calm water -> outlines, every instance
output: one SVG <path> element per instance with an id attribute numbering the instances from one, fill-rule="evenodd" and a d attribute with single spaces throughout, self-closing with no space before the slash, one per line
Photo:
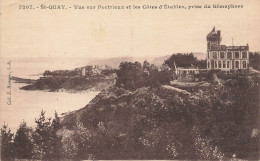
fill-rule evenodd
<path id="1" fill-rule="evenodd" d="M 98 92 L 78 93 L 53 92 L 37 91 L 28 91 L 20 90 L 19 88 L 27 84 L 13 83 L 12 81 L 11 86 L 11 105 L 7 105 L 7 100 L 9 95 L 6 93 L 10 90 L 7 87 L 8 81 L 8 77 L 10 70 L 12 76 L 17 76 L 23 78 L 36 79 L 46 70 L 71 69 L 82 66 L 87 64 L 88 59 L 73 58 L 58 58 L 1 58 L 0 61 L 0 90 L 0 125 L 2 126 L 4 122 L 14 131 L 19 127 L 19 125 L 23 120 L 26 121 L 29 126 L 35 126 L 35 118 L 38 118 L 42 109 L 46 112 L 46 116 L 50 117 L 54 117 L 55 109 L 59 114 L 79 109 L 85 106 L 92 99 L 98 94 Z M 7 63 L 11 61 L 10 65 Z"/>
<path id="2" fill-rule="evenodd" d="M 99 92 L 72 93 L 60 92 L 32 91 L 28 91 L 20 90 L 19 88 L 27 84 L 18 83 L 14 83 L 12 80 L 12 93 L 11 98 L 12 102 L 11 105 L 7 105 L 7 95 L 5 94 L 7 90 L 4 85 L 2 89 L 0 115 L 0 121 L 1 127 L 4 122 L 9 126 L 13 132 L 18 128 L 20 123 L 24 120 L 29 126 L 35 126 L 35 118 L 38 118 L 42 109 L 46 112 L 46 116 L 54 118 L 55 109 L 59 114 L 79 109 L 83 107 L 99 93 Z"/>

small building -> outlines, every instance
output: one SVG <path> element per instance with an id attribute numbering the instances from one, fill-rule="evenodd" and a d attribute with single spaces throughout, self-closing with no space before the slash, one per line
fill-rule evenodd
<path id="1" fill-rule="evenodd" d="M 89 76 L 97 75 L 101 74 L 101 70 L 99 69 L 97 65 L 90 65 L 88 66 L 83 67 L 79 68 L 76 68 L 75 71 L 77 72 L 77 76 L 84 76 L 82 77 Z"/>
<path id="2" fill-rule="evenodd" d="M 176 79 L 179 81 L 186 82 L 198 81 L 200 80 L 196 79 L 196 75 L 197 75 L 202 72 L 206 72 L 208 70 L 204 69 L 200 69 L 195 67 L 179 67 L 175 68 Z"/>
<path id="3" fill-rule="evenodd" d="M 85 76 L 85 74 L 83 70 L 83 68 L 77 68 L 75 69 L 76 75 L 77 76 Z"/>

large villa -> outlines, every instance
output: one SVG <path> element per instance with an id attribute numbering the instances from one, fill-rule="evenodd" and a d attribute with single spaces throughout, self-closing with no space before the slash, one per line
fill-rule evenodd
<path id="1" fill-rule="evenodd" d="M 175 68 L 175 72 L 177 76 L 177 80 L 182 81 L 193 81 L 195 80 L 194 75 L 202 72 L 206 72 L 210 70 L 219 70 L 223 71 L 227 73 L 235 73 L 239 70 L 245 71 L 245 70 L 249 69 L 249 48 L 248 44 L 245 46 L 233 46 L 235 45 L 230 46 L 222 45 L 221 42 L 222 38 L 221 35 L 221 31 L 219 30 L 215 31 L 215 26 L 212 31 L 208 34 L 206 38 L 207 42 L 207 55 L 206 53 L 207 68 L 203 69 L 200 69 L 196 67 L 182 68 L 184 67 L 177 67 Z"/>
<path id="2" fill-rule="evenodd" d="M 216 69 L 218 69 L 229 72 L 233 70 L 242 69 L 248 69 L 249 59 L 249 48 L 248 44 L 245 46 L 230 46 L 222 45 L 221 42 L 222 39 L 220 30 L 215 31 L 215 26 L 212 31 L 207 35 L 207 70 Z"/>

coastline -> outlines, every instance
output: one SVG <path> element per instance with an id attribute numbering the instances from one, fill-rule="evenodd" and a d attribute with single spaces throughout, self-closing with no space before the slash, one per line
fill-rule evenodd
<path id="1" fill-rule="evenodd" d="M 12 87 L 12 104 L 10 105 L 2 104 L 0 111 L 1 116 L 0 121 L 0 125 L 7 124 L 10 129 L 14 132 L 18 129 L 21 122 L 25 121 L 30 127 L 35 128 L 35 118 L 37 118 L 42 110 L 46 111 L 46 117 L 53 117 L 54 112 L 56 111 L 60 117 L 64 113 L 69 113 L 73 111 L 78 110 L 85 106 L 87 104 L 101 92 L 99 91 L 93 91 L 89 90 L 83 91 L 72 91 L 68 90 L 64 91 L 49 92 L 49 90 L 22 90 L 19 88 L 29 84 L 23 83 L 18 83 L 11 79 Z M 5 97 L 0 98 L 4 104 Z"/>

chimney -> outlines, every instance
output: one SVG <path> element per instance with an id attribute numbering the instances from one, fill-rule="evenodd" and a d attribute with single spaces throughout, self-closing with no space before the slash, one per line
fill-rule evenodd
<path id="1" fill-rule="evenodd" d="M 218 37 L 219 36 L 221 35 L 221 31 L 219 30 L 217 30 Z"/>

